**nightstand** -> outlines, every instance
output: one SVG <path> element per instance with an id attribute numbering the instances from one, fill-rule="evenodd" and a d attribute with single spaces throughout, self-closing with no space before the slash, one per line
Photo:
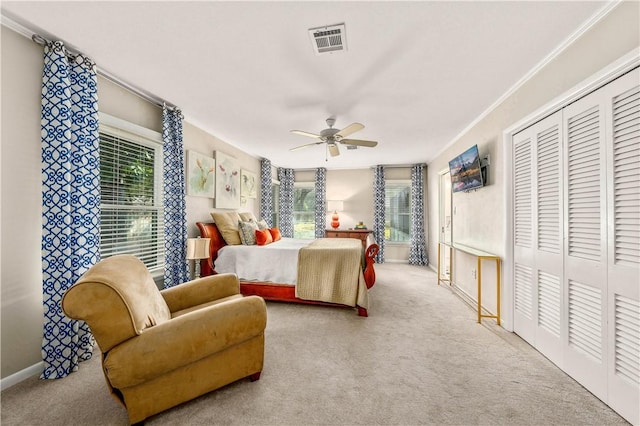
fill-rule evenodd
<path id="1" fill-rule="evenodd" d="M 366 248 L 366 243 L 368 235 L 373 232 L 372 230 L 364 229 L 350 229 L 346 230 L 336 229 L 325 229 L 325 238 L 353 238 L 358 239 L 362 242 L 363 248 L 367 249 Z"/>

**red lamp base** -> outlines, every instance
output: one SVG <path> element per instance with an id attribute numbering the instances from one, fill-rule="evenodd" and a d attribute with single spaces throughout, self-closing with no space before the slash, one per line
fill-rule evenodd
<path id="1" fill-rule="evenodd" d="M 339 220 L 338 214 L 336 213 L 335 212 L 332 216 L 331 227 L 334 229 L 338 229 L 340 225 Z"/>

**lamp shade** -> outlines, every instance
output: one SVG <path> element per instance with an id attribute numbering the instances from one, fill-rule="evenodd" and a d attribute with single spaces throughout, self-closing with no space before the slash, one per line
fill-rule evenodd
<path id="1" fill-rule="evenodd" d="M 342 200 L 328 200 L 327 203 L 327 211 L 330 212 L 334 212 L 341 211 L 344 209 L 343 202 Z"/>
<path id="2" fill-rule="evenodd" d="M 189 260 L 194 260 L 208 258 L 209 256 L 210 238 L 187 238 L 187 249 L 186 258 Z"/>

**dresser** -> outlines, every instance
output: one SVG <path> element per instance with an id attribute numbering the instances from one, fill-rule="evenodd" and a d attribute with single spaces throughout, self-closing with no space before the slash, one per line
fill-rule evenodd
<path id="1" fill-rule="evenodd" d="M 366 243 L 368 235 L 373 232 L 372 230 L 364 229 L 351 229 L 347 230 L 335 229 L 325 229 L 325 238 L 353 238 L 358 239 L 362 242 L 363 248 L 367 249 L 366 248 Z"/>

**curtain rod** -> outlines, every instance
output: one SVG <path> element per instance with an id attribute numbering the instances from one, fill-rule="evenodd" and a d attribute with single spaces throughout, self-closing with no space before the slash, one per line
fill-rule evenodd
<path id="1" fill-rule="evenodd" d="M 26 23 L 21 19 L 6 10 L 1 10 L 1 23 L 8 28 L 25 37 L 30 39 L 38 44 L 43 45 L 52 41 L 48 39 L 49 35 L 44 36 L 41 34 L 46 34 L 46 31 Z M 148 92 L 122 79 L 100 66 L 96 66 L 97 73 L 101 76 L 146 101 L 160 107 L 166 106 L 170 109 L 178 109 L 175 105 Z M 72 46 L 68 46 L 65 42 L 65 47 L 69 51 L 78 51 Z"/>
<path id="2" fill-rule="evenodd" d="M 323 167 L 320 167 L 316 168 L 293 168 L 295 172 L 302 171 L 300 172 L 309 171 L 315 171 L 319 168 L 321 168 Z M 327 170 L 328 172 L 328 169 Z"/>
<path id="3" fill-rule="evenodd" d="M 413 164 L 402 164 L 396 165 L 397 164 L 384 165 L 380 165 L 386 168 L 411 168 L 417 165 L 424 167 L 426 166 L 426 163 L 417 163 Z M 297 172 L 314 171 L 318 169 L 316 168 L 294 168 L 294 171 Z M 330 169 L 325 167 L 328 172 L 334 170 L 343 170 L 341 169 Z M 374 168 L 378 165 L 369 167 L 369 169 L 376 169 Z M 363 167 L 364 170 L 367 167 Z M 276 166 L 275 166 L 273 167 L 280 168 Z"/>
<path id="4" fill-rule="evenodd" d="M 96 64 L 96 70 L 99 75 L 147 101 L 160 107 L 166 106 L 170 109 L 177 109 L 176 106 L 126 81 L 101 67 Z M 52 43 L 52 41 L 35 32 L 30 39 L 36 43 L 43 46 Z M 75 49 L 69 49 L 65 44 L 65 48 L 71 53 L 76 55 L 83 54 L 79 52 L 70 52 Z"/>
<path id="5" fill-rule="evenodd" d="M 416 163 L 412 164 L 391 164 L 387 165 L 383 164 L 370 167 L 373 169 L 379 166 L 381 166 L 385 168 L 411 168 L 417 165 L 420 165 L 421 167 L 425 167 L 427 163 Z"/>

